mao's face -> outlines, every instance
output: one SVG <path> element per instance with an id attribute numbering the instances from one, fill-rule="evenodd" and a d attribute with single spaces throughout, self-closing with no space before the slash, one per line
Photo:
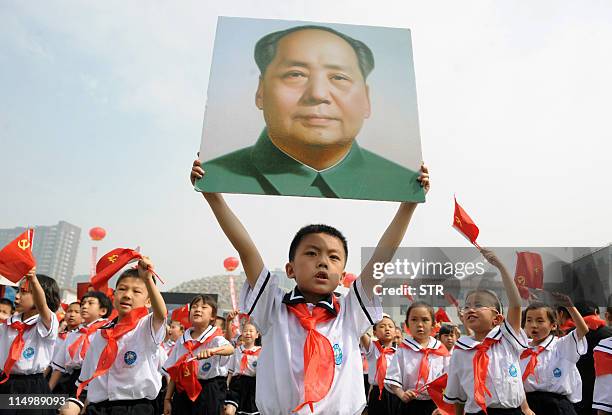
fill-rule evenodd
<path id="1" fill-rule="evenodd" d="M 276 55 L 261 78 L 256 97 L 256 105 L 263 110 L 270 138 L 282 147 L 302 146 L 313 147 L 345 146 L 353 141 L 362 127 L 363 121 L 370 116 L 370 105 L 367 86 L 359 68 L 358 59 L 352 47 L 343 39 L 329 32 L 313 29 L 294 32 L 284 37 L 278 42 Z"/>

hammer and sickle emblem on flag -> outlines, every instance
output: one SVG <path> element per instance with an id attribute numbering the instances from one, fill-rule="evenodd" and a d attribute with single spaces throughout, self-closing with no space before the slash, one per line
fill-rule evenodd
<path id="1" fill-rule="evenodd" d="M 534 273 L 537 274 L 539 271 L 540 270 L 539 267 L 536 266 L 534 269 Z"/>
<path id="2" fill-rule="evenodd" d="M 18 248 L 19 248 L 24 251 L 30 247 L 30 242 L 26 239 L 20 239 L 17 244 Z"/>
<path id="3" fill-rule="evenodd" d="M 118 259 L 118 255 L 117 254 L 113 254 L 115 255 L 112 255 L 107 258 L 109 262 L 113 263 Z"/>
<path id="4" fill-rule="evenodd" d="M 190 375 L 190 371 L 188 366 L 186 365 L 185 364 L 183 375 L 185 377 L 189 377 Z"/>
<path id="5" fill-rule="evenodd" d="M 459 217 L 457 216 L 455 216 L 455 221 L 460 227 L 462 224 L 462 223 Z"/>
<path id="6" fill-rule="evenodd" d="M 524 286 L 526 282 L 526 280 L 524 276 L 520 275 L 517 277 L 517 281 L 519 284 Z"/>

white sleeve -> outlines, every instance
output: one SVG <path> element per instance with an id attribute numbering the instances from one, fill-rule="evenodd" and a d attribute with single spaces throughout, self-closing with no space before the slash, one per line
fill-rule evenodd
<path id="1" fill-rule="evenodd" d="M 382 319 L 382 315 L 383 311 L 381 302 L 379 296 L 372 294 L 372 299 L 368 296 L 363 288 L 360 278 L 357 278 L 351 286 L 349 292 L 345 297 L 346 311 L 351 317 L 356 331 L 355 334 L 360 336 L 366 332 L 369 328 Z"/>
<path id="2" fill-rule="evenodd" d="M 230 358 L 230 360 L 228 366 L 228 373 L 232 374 L 236 372 L 237 370 L 236 364 L 237 358 L 238 350 L 236 349 Z"/>
<path id="3" fill-rule="evenodd" d="M 88 350 L 82 363 L 81 370 L 80 374 L 76 383 L 78 385 L 92 377 L 94 373 L 97 366 L 100 355 L 99 353 L 93 353 L 92 350 L 98 350 L 102 351 L 106 345 L 107 341 L 102 338 L 100 329 L 93 336 L 90 342 L 90 346 Z M 105 343 L 104 347 L 97 347 L 97 343 L 101 342 Z"/>
<path id="4" fill-rule="evenodd" d="M 178 353 L 179 349 L 183 350 L 183 349 L 182 345 L 178 342 L 180 342 L 180 338 L 174 346 L 171 351 L 164 363 L 162 367 L 162 373 L 168 375 L 167 369 L 174 365 L 178 359 L 179 357 Z"/>
<path id="5" fill-rule="evenodd" d="M 52 359 L 51 364 L 52 369 L 65 373 L 67 372 L 65 366 L 66 365 L 67 341 L 71 337 L 67 335 L 66 339 L 62 340 L 58 338 L 58 340 L 55 345 Z"/>
<path id="6" fill-rule="evenodd" d="M 577 363 L 581 356 L 587 353 L 588 344 L 587 343 L 586 337 L 583 337 L 579 342 L 577 339 L 576 330 L 574 330 L 567 335 L 557 339 L 557 346 L 558 352 L 560 356 L 573 363 Z"/>
<path id="7" fill-rule="evenodd" d="M 365 353 L 364 353 L 367 358 L 374 358 L 375 356 L 374 351 L 376 348 L 376 346 L 374 344 L 374 339 L 373 341 L 371 337 L 370 340 L 369 346 L 367 350 L 365 350 Z"/>
<path id="8" fill-rule="evenodd" d="M 384 381 L 385 385 L 385 388 L 391 392 L 391 388 L 388 386 L 397 386 L 403 389 L 402 380 L 402 370 L 399 356 L 403 353 L 398 349 L 394 354 L 392 359 L 388 366 Z"/>
<path id="9" fill-rule="evenodd" d="M 510 326 L 505 319 L 500 326 L 500 328 L 502 335 L 502 341 L 505 341 L 507 343 L 519 354 L 528 348 L 528 341 L 525 333 L 523 329 L 517 334 L 511 326 Z"/>
<path id="10" fill-rule="evenodd" d="M 453 404 L 464 404 L 467 400 L 467 396 L 461 384 L 458 372 L 458 366 L 460 363 L 460 352 L 455 351 L 451 357 L 448 369 L 448 378 L 446 387 L 443 394 L 443 400 L 448 403 Z"/>
<path id="11" fill-rule="evenodd" d="M 46 340 L 53 341 L 57 340 L 59 328 L 59 323 L 57 317 L 55 313 L 51 313 L 51 320 L 49 329 L 45 326 L 40 316 L 37 321 L 36 326 L 37 331 L 40 337 Z"/>
<path id="12" fill-rule="evenodd" d="M 265 266 L 264 266 L 260 274 L 254 287 L 252 289 L 246 280 L 241 290 L 240 307 L 241 311 L 248 314 L 252 319 L 259 332 L 264 336 L 269 328 L 276 320 L 274 317 L 275 309 L 279 307 L 285 293 L 279 286 L 279 277 L 269 272 Z"/>
<path id="13" fill-rule="evenodd" d="M 163 342 L 165 338 L 166 334 L 166 324 L 161 324 L 159 329 L 155 333 L 153 325 L 154 317 L 154 313 L 150 313 L 143 318 L 148 320 L 142 325 L 148 327 L 149 334 L 151 335 L 146 337 L 153 342 L 150 343 L 155 351 Z"/>

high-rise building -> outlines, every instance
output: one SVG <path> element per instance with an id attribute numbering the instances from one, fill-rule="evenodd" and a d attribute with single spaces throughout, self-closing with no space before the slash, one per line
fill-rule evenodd
<path id="1" fill-rule="evenodd" d="M 81 229 L 76 226 L 64 221 L 60 221 L 57 225 L 47 226 L 35 226 L 33 245 L 33 254 L 37 263 L 37 272 L 48 275 L 55 279 L 60 287 L 63 287 L 70 282 L 73 274 L 80 237 Z M 9 229 L 0 229 L 0 247 L 6 245 L 20 234 L 26 230 L 26 228 L 20 227 Z"/>

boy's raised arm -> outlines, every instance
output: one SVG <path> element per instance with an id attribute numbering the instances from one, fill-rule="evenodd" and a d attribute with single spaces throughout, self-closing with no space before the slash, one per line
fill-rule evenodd
<path id="1" fill-rule="evenodd" d="M 26 280 L 29 281 L 30 291 L 31 289 L 34 304 L 38 310 L 39 316 L 44 325 L 48 329 L 50 329 L 52 316 L 54 312 L 50 310 L 47 304 L 45 293 L 36 275 L 36 266 L 30 270 L 26 276 Z"/>
<path id="2" fill-rule="evenodd" d="M 202 193 L 209 205 L 219 224 L 229 241 L 239 254 L 248 282 L 251 287 L 255 286 L 258 277 L 264 265 L 261 256 L 246 229 L 239 220 L 226 203 L 221 194 L 217 193 Z M 199 160 L 195 160 L 191 172 L 191 181 L 193 185 L 196 179 L 203 177 L 204 173 Z"/>
<path id="3" fill-rule="evenodd" d="M 156 333 L 165 323 L 167 315 L 167 308 L 163 298 L 153 279 L 153 272 L 152 274 L 153 265 L 151 261 L 148 257 L 143 257 L 138 263 L 138 272 L 140 276 L 144 281 L 147 288 L 153 314 L 153 328 Z"/>
<path id="4" fill-rule="evenodd" d="M 375 250 L 372 256 L 362 271 L 360 275 L 362 285 L 369 298 L 372 299 L 374 285 L 378 282 L 373 276 L 375 263 L 384 263 L 390 261 L 393 257 L 403 238 L 418 203 L 410 202 L 402 202 L 399 207 L 393 219 L 381 237 Z M 426 166 L 421 165 L 421 174 L 418 179 L 421 183 L 427 193 L 430 187 L 428 170 Z"/>
<path id="5" fill-rule="evenodd" d="M 519 332 L 521 328 L 521 299 L 519 291 L 512 277 L 505 266 L 492 250 L 483 248 L 480 251 L 484 258 L 490 263 L 497 268 L 500 272 L 509 303 L 509 305 L 506 319 L 515 332 Z"/>

